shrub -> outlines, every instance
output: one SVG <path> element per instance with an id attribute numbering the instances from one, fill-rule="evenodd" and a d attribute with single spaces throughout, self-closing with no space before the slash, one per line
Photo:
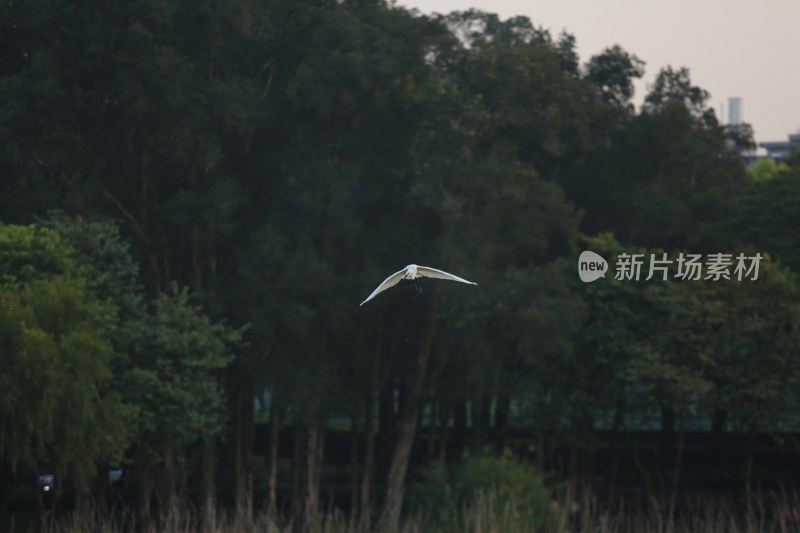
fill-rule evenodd
<path id="1" fill-rule="evenodd" d="M 467 456 L 450 466 L 439 463 L 432 466 L 425 474 L 422 481 L 412 486 L 411 501 L 427 520 L 441 526 L 445 523 L 459 527 L 459 531 L 464 531 L 470 522 L 477 519 L 475 511 L 488 508 L 486 504 L 491 503 L 492 514 L 511 516 L 528 531 L 551 530 L 556 526 L 558 514 L 552 491 L 545 483 L 543 475 L 531 464 L 516 460 L 509 456 L 493 457 L 489 456 L 479 457 Z"/>

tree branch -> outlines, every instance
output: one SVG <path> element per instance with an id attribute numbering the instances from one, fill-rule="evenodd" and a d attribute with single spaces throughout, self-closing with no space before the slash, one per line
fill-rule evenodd
<path id="1" fill-rule="evenodd" d="M 122 204 L 105 186 L 101 186 L 102 193 L 107 199 L 113 203 L 123 216 L 127 220 L 134 231 L 145 243 L 149 243 L 148 237 L 134 217 Z"/>

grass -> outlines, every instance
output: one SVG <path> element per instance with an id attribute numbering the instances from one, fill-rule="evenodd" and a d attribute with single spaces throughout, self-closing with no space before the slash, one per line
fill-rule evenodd
<path id="1" fill-rule="evenodd" d="M 528 533 L 539 531 L 558 533 L 588 532 L 597 533 L 757 533 L 772 532 L 779 533 L 800 532 L 800 499 L 793 494 L 752 495 L 749 511 L 746 504 L 729 500 L 702 498 L 683 501 L 671 512 L 668 507 L 653 499 L 627 508 L 623 505 L 613 511 L 604 510 L 592 497 L 583 498 L 581 502 L 568 505 L 551 502 L 558 523 L 536 529 L 530 521 L 530 513 L 516 505 L 506 494 L 499 498 L 497 491 L 483 491 L 468 505 L 445 505 L 436 516 L 407 515 L 396 530 L 383 533 Z M 196 511 L 170 512 L 144 527 L 138 527 L 130 517 L 92 515 L 83 519 L 72 516 L 55 523 L 45 523 L 40 527 L 15 528 L 13 531 L 51 533 L 115 533 L 133 531 L 144 533 L 291 533 L 294 525 L 284 517 L 257 516 L 249 522 L 228 513 L 211 510 L 205 516 Z M 322 515 L 317 533 L 373 533 L 377 530 L 359 528 L 355 520 L 340 511 L 333 510 Z"/>

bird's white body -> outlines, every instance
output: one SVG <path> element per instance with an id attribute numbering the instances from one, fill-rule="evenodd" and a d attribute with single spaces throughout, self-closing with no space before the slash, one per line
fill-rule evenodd
<path id="1" fill-rule="evenodd" d="M 412 264 L 405 267 L 404 272 L 405 270 L 405 276 L 403 276 L 403 279 L 415 280 L 418 276 L 417 265 Z"/>
<path id="2" fill-rule="evenodd" d="M 468 284 L 476 285 L 478 284 L 440 270 L 429 267 L 419 266 L 414 264 L 410 264 L 403 269 L 391 275 L 378 286 L 369 297 L 359 305 L 362 305 L 373 298 L 381 292 L 395 285 L 404 279 L 409 280 L 414 280 L 421 277 L 428 277 L 456 281 Z"/>

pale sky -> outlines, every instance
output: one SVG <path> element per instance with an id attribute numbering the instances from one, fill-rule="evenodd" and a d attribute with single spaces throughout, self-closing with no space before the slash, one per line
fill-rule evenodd
<path id="1" fill-rule="evenodd" d="M 474 8 L 498 14 L 503 20 L 516 15 L 528 16 L 536 27 L 548 29 L 555 39 L 563 29 L 574 35 L 582 63 L 605 48 L 617 44 L 646 62 L 645 76 L 636 86 L 635 103 L 640 104 L 658 71 L 664 66 L 689 67 L 693 83 L 710 92 L 709 102 L 719 115 L 724 104 L 724 118 L 727 123 L 729 97 L 742 97 L 742 119 L 753 126 L 757 142 L 787 140 L 788 134 L 800 131 L 800 0 L 446 0 L 398 0 L 397 5 L 427 13 L 446 13 Z"/>

